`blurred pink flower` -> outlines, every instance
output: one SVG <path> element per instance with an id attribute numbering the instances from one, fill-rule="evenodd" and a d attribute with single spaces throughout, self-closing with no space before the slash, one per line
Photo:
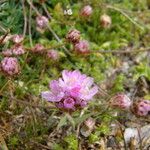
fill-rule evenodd
<path id="1" fill-rule="evenodd" d="M 131 101 L 129 97 L 127 95 L 123 94 L 119 94 L 115 95 L 115 96 L 111 98 L 110 103 L 111 106 L 114 107 L 122 109 L 129 109 L 131 105 Z"/>
<path id="2" fill-rule="evenodd" d="M 77 29 L 73 29 L 71 30 L 70 30 L 66 36 L 66 39 L 70 42 L 75 43 L 79 42 L 80 38 L 80 31 L 76 30 Z"/>
<path id="3" fill-rule="evenodd" d="M 25 53 L 24 49 L 22 45 L 17 45 L 19 46 L 15 46 L 12 50 L 12 53 L 15 55 L 21 55 Z"/>
<path id="4" fill-rule="evenodd" d="M 47 57 L 55 61 L 56 60 L 58 60 L 59 56 L 59 52 L 58 54 L 57 50 L 51 50 L 47 51 Z"/>
<path id="5" fill-rule="evenodd" d="M 134 103 L 132 109 L 134 114 L 138 116 L 145 116 L 149 114 L 150 110 L 150 101 L 148 100 L 144 100 L 142 99 L 138 101 L 139 102 Z"/>
<path id="6" fill-rule="evenodd" d="M 17 58 L 13 57 L 5 57 L 1 62 L 1 67 L 2 71 L 8 75 L 13 76 L 11 75 L 15 75 L 19 73 L 20 68 Z"/>
<path id="7" fill-rule="evenodd" d="M 40 44 L 36 44 L 32 50 L 32 52 L 37 53 L 43 53 L 44 46 Z"/>
<path id="8" fill-rule="evenodd" d="M 92 84 L 94 84 L 93 78 L 89 77 L 88 78 L 85 74 L 81 74 L 78 70 L 73 71 L 69 71 L 65 70 L 62 73 L 62 78 L 57 79 L 59 80 L 54 80 L 50 82 L 49 89 L 50 87 L 51 91 L 42 92 L 42 97 L 47 100 L 51 102 L 55 102 L 57 107 L 60 108 L 72 110 L 74 110 L 78 107 L 85 107 L 87 104 L 93 97 L 98 91 L 98 87 Z"/>
<path id="9" fill-rule="evenodd" d="M 17 44 L 22 42 L 23 40 L 23 35 L 16 35 L 18 34 L 14 35 L 13 34 L 12 41 Z"/>
<path id="10" fill-rule="evenodd" d="M 2 51 L 2 54 L 5 56 L 9 57 L 13 55 L 13 54 L 11 49 L 7 49 L 7 50 Z"/>
<path id="11" fill-rule="evenodd" d="M 91 6 L 89 5 L 84 6 L 81 10 L 81 11 L 80 15 L 84 17 L 89 17 L 92 13 L 93 11 Z"/>
<path id="12" fill-rule="evenodd" d="M 43 29 L 47 26 L 48 22 L 48 18 L 44 16 L 38 16 L 36 17 L 36 21 L 37 27 L 38 27 L 42 29 Z"/>
<path id="13" fill-rule="evenodd" d="M 89 51 L 89 45 L 88 41 L 84 40 L 80 40 L 79 42 L 74 45 L 74 49 L 77 53 L 84 54 L 89 53 L 90 49 Z"/>

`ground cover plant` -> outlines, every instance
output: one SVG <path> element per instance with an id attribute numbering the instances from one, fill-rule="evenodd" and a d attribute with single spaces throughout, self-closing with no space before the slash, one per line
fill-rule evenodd
<path id="1" fill-rule="evenodd" d="M 92 150 L 146 150 L 150 149 L 150 60 L 150 46 L 149 42 L 150 34 L 150 0 L 84 0 L 82 1 L 72 0 L 2 0 L 0 2 L 0 149 L 5 150 Z"/>

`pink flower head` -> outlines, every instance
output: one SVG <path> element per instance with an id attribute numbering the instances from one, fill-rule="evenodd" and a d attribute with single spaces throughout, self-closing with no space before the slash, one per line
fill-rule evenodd
<path id="1" fill-rule="evenodd" d="M 133 104 L 132 110 L 135 115 L 140 116 L 145 116 L 149 114 L 150 110 L 150 101 L 148 100 L 144 100 L 142 99 L 137 102 Z"/>
<path id="2" fill-rule="evenodd" d="M 44 16 L 38 16 L 36 17 L 36 21 L 37 27 L 40 27 L 38 28 L 43 29 L 47 26 L 48 22 L 48 18 Z"/>
<path id="3" fill-rule="evenodd" d="M 80 40 L 79 42 L 74 45 L 74 49 L 77 53 L 84 54 L 89 53 L 90 49 L 89 51 L 89 45 L 88 41 L 84 40 Z"/>
<path id="4" fill-rule="evenodd" d="M 25 53 L 24 49 L 22 45 L 17 45 L 12 49 L 12 53 L 15 55 L 21 55 Z"/>
<path id="5" fill-rule="evenodd" d="M 19 66 L 17 58 L 13 57 L 5 57 L 1 62 L 1 67 L 2 71 L 8 75 L 10 75 L 10 76 L 18 74 L 20 69 L 20 66 Z"/>
<path id="6" fill-rule="evenodd" d="M 23 35 L 16 35 L 18 34 L 14 35 L 12 38 L 12 41 L 17 44 L 21 43 L 23 40 Z"/>
<path id="7" fill-rule="evenodd" d="M 44 48 L 44 46 L 40 44 L 36 44 L 32 50 L 34 53 L 42 53 Z"/>
<path id="8" fill-rule="evenodd" d="M 111 17 L 105 14 L 100 17 L 100 22 L 101 26 L 105 28 L 109 28 L 112 22 L 111 19 Z"/>
<path id="9" fill-rule="evenodd" d="M 71 30 L 70 30 L 66 36 L 66 39 L 70 42 L 75 43 L 79 42 L 80 38 L 80 31 L 76 30 L 77 29 L 73 29 Z"/>
<path id="10" fill-rule="evenodd" d="M 49 87 L 51 91 L 42 92 L 42 97 L 47 100 L 51 102 L 55 102 L 57 107 L 60 108 L 62 108 L 66 110 L 74 110 L 79 107 L 81 108 L 86 106 L 87 104 L 93 97 L 98 91 L 98 87 L 92 84 L 94 84 L 93 78 L 89 77 L 88 78 L 85 74 L 81 74 L 78 70 L 73 71 L 69 71 L 65 70 L 62 73 L 62 78 L 60 78 L 57 80 L 55 80 L 51 81 Z"/>
<path id="11" fill-rule="evenodd" d="M 89 17 L 92 13 L 93 11 L 91 6 L 89 5 L 85 6 L 84 6 L 81 11 L 80 15 L 84 17 Z"/>
<path id="12" fill-rule="evenodd" d="M 59 56 L 59 53 L 55 50 L 51 50 L 47 51 L 47 57 L 55 61 L 58 60 Z"/>
<path id="13" fill-rule="evenodd" d="M 124 94 L 117 94 L 117 95 L 111 98 L 110 103 L 111 106 L 114 107 L 122 109 L 129 109 L 129 108 L 131 105 L 131 101 L 128 96 L 127 96 Z"/>
<path id="14" fill-rule="evenodd" d="M 7 50 L 2 51 L 2 54 L 5 56 L 9 57 L 13 55 L 13 54 L 11 49 L 7 49 Z"/>

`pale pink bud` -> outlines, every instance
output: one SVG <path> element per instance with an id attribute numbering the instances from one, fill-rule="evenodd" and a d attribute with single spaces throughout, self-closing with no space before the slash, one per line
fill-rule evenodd
<path id="1" fill-rule="evenodd" d="M 80 38 L 80 31 L 76 30 L 77 29 L 73 29 L 71 30 L 70 30 L 66 36 L 66 39 L 70 42 L 75 43 L 79 42 Z"/>
<path id="2" fill-rule="evenodd" d="M 81 11 L 80 15 L 84 17 L 89 17 L 92 13 L 93 11 L 91 6 L 89 5 L 85 6 L 81 9 Z"/>
<path id="3" fill-rule="evenodd" d="M 17 45 L 19 46 L 15 46 L 12 50 L 12 53 L 15 55 L 21 55 L 25 53 L 24 49 L 22 45 Z"/>
<path id="4" fill-rule="evenodd" d="M 89 130 L 93 130 L 93 129 L 95 125 L 95 120 L 92 118 L 88 118 L 84 123 Z"/>
<path id="5" fill-rule="evenodd" d="M 9 57 L 13 55 L 12 52 L 12 50 L 11 49 L 7 49 L 7 50 L 2 51 L 2 54 L 5 56 Z"/>
<path id="6" fill-rule="evenodd" d="M 36 44 L 32 50 L 34 53 L 42 53 L 44 49 L 44 46 L 40 44 Z"/>
<path id="7" fill-rule="evenodd" d="M 105 28 L 109 28 L 111 26 L 112 20 L 111 22 L 111 17 L 105 14 L 100 17 L 100 22 L 101 26 Z"/>
<path id="8" fill-rule="evenodd" d="M 55 50 L 51 50 L 47 51 L 47 57 L 53 60 L 58 60 L 59 56 L 59 53 Z"/>
<path id="9" fill-rule="evenodd" d="M 21 43 L 23 40 L 23 35 L 15 35 L 12 37 L 12 41 L 17 44 Z"/>
<path id="10" fill-rule="evenodd" d="M 111 98 L 110 103 L 111 106 L 116 108 L 125 109 L 129 109 L 129 108 L 131 105 L 131 101 L 129 97 L 127 95 L 123 94 L 119 94 L 115 95 L 115 96 Z"/>
<path id="11" fill-rule="evenodd" d="M 137 102 L 133 104 L 132 110 L 135 115 L 140 116 L 145 116 L 149 114 L 150 112 L 150 101 L 148 100 L 144 100 L 142 99 Z"/>
<path id="12" fill-rule="evenodd" d="M 8 75 L 10 75 L 10 76 L 18 74 L 20 69 L 20 66 L 18 62 L 17 58 L 13 57 L 5 57 L 1 62 L 1 67 L 2 71 Z"/>
<path id="13" fill-rule="evenodd" d="M 78 53 L 84 54 L 89 53 L 90 49 L 89 51 L 89 45 L 88 41 L 84 40 L 80 40 L 79 42 L 74 45 L 74 50 Z"/>
<path id="14" fill-rule="evenodd" d="M 46 27 L 48 23 L 48 18 L 44 16 L 37 16 L 36 19 L 36 23 L 38 27 L 42 29 Z"/>

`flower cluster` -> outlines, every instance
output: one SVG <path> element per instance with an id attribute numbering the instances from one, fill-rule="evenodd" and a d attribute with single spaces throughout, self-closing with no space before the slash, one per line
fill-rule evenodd
<path id="1" fill-rule="evenodd" d="M 147 116 L 149 114 L 150 110 L 150 101 L 148 100 L 141 99 L 133 103 L 132 103 L 130 99 L 127 95 L 123 94 L 118 94 L 114 96 L 110 99 L 110 106 L 114 108 L 119 108 L 125 110 L 130 110 L 137 116 Z"/>
<path id="2" fill-rule="evenodd" d="M 74 51 L 80 54 L 84 54 L 89 53 L 90 49 L 89 51 L 89 45 L 88 41 L 84 40 L 80 40 L 80 31 L 76 30 L 77 29 L 73 29 L 71 30 L 70 30 L 66 36 L 66 39 L 73 44 L 74 48 Z"/>
<path id="3" fill-rule="evenodd" d="M 19 73 L 20 67 L 19 63 L 18 62 L 17 58 L 13 57 L 5 57 L 1 62 L 1 68 L 4 73 L 11 76 L 16 75 Z"/>
<path id="4" fill-rule="evenodd" d="M 62 78 L 60 78 L 57 80 L 55 80 L 51 81 L 49 87 L 51 91 L 42 92 L 42 97 L 47 100 L 51 102 L 55 102 L 56 106 L 61 109 L 68 110 L 76 110 L 76 109 L 81 107 L 81 108 L 86 106 L 87 104 L 93 97 L 98 91 L 98 87 L 94 85 L 93 78 L 89 77 L 84 74 L 82 74 L 77 70 L 73 71 L 69 71 L 65 70 L 62 73 Z"/>
<path id="5" fill-rule="evenodd" d="M 109 15 L 105 14 L 104 14 L 100 16 L 100 25 L 104 28 L 109 28 L 111 26 L 112 22 L 111 17 Z M 89 18 L 92 14 L 93 12 L 93 8 L 89 5 L 87 5 L 83 7 L 80 12 L 80 16 L 85 18 Z"/>
<path id="6" fill-rule="evenodd" d="M 25 51 L 22 45 L 15 45 L 12 49 L 8 49 L 3 51 L 2 54 L 5 56 L 9 57 L 13 55 L 17 55 L 15 56 L 21 55 L 25 53 Z"/>

